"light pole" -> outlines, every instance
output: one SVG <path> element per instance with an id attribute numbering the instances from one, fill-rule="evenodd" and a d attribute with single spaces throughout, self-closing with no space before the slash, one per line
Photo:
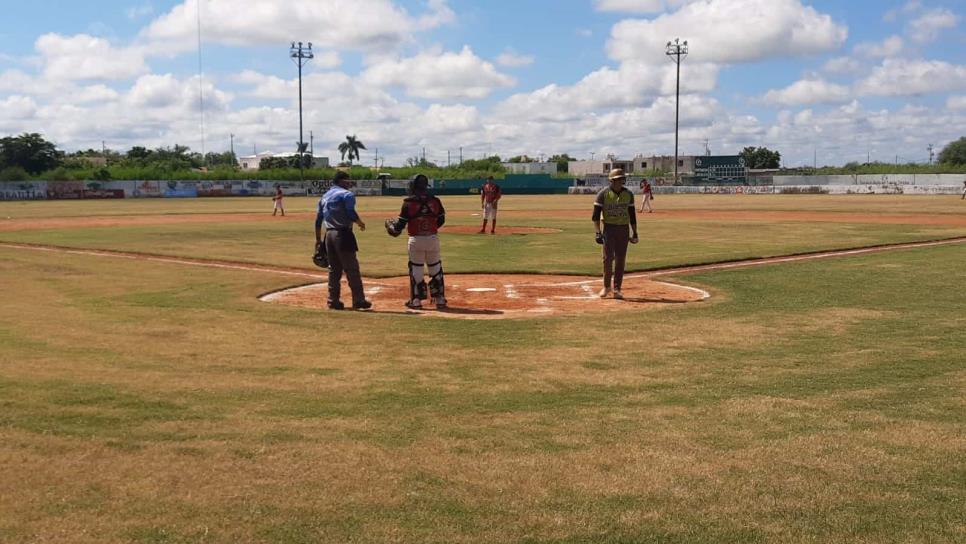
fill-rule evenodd
<path id="1" fill-rule="evenodd" d="M 666 55 L 677 64 L 676 93 L 675 137 L 674 179 L 676 185 L 678 181 L 678 142 L 679 120 L 680 82 L 680 68 L 682 57 L 686 57 L 688 53 L 688 42 L 685 40 L 682 44 L 678 38 L 675 38 L 673 42 L 669 41 L 666 46 Z"/>
<path id="2" fill-rule="evenodd" d="M 300 181 L 304 181 L 304 159 L 303 154 L 305 150 L 305 146 L 303 138 L 302 105 L 302 68 L 314 55 L 311 50 L 312 46 L 311 42 L 308 42 L 307 47 L 303 47 L 303 42 L 292 42 L 290 49 L 290 56 L 298 67 L 299 83 L 299 117 L 300 137 L 298 147 L 298 153 L 300 172 Z"/>

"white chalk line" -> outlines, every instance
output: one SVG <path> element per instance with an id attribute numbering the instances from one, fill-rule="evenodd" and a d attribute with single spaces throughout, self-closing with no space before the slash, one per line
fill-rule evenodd
<path id="1" fill-rule="evenodd" d="M 953 244 L 966 242 L 966 237 L 956 239 L 909 243 L 844 250 L 836 250 L 812 254 L 764 258 L 738 262 L 690 266 L 626 275 L 624 279 L 646 279 L 661 275 L 682 274 L 713 270 L 722 270 L 863 254 L 914 248 Z M 6 243 L 0 242 L 1 248 L 54 252 L 90 256 L 123 258 L 173 264 L 286 275 L 327 280 L 329 275 L 257 266 L 202 261 L 152 255 L 107 251 Z M 549 282 L 516 284 L 525 287 L 557 287 L 578 286 L 589 295 L 581 296 L 554 296 L 551 298 L 569 300 L 592 300 L 598 298 L 594 295 L 592 284 L 599 282 L 599 278 L 565 282 Z M 274 292 L 263 296 L 259 300 L 270 300 L 289 292 L 318 288 L 327 285 L 327 281 Z M 704 300 L 712 296 L 706 290 L 665 282 L 655 282 L 698 293 Z M 374 294 L 379 292 L 389 284 L 366 280 L 370 286 L 366 292 Z M 504 285 L 506 298 L 520 298 L 513 285 Z M 496 291 L 496 288 L 470 288 L 466 291 Z M 547 298 L 536 298 L 537 304 L 545 305 L 549 302 Z"/>

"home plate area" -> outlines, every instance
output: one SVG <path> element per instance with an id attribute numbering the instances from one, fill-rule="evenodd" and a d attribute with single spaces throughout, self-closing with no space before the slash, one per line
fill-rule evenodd
<path id="1" fill-rule="evenodd" d="M 624 300 L 602 299 L 597 295 L 603 284 L 600 278 L 534 275 L 446 274 L 446 288 L 448 307 L 440 310 L 425 300 L 423 310 L 411 310 L 403 306 L 410 294 L 409 277 L 364 279 L 365 295 L 374 304 L 371 311 L 379 313 L 399 313 L 470 319 L 482 319 L 519 318 L 618 310 L 638 307 L 699 302 L 711 296 L 704 290 L 654 280 L 642 275 L 625 275 L 623 287 Z M 259 297 L 263 301 L 319 309 L 327 309 L 327 283 L 323 282 L 276 291 Z M 343 280 L 342 300 L 348 308 L 351 302 L 351 295 L 347 285 Z"/>

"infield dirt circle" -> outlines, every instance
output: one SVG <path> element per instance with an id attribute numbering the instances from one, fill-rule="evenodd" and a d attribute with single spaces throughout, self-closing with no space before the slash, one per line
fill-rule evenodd
<path id="1" fill-rule="evenodd" d="M 624 299 L 600 298 L 598 293 L 602 286 L 600 278 L 565 276 L 470 274 L 452 274 L 446 276 L 446 294 L 448 307 L 440 310 L 424 302 L 424 309 L 420 311 L 410 310 L 404 306 L 410 291 L 408 277 L 364 279 L 365 294 L 373 304 L 372 311 L 382 313 L 399 313 L 473 319 L 525 318 L 556 315 L 563 315 L 661 305 L 699 302 L 709 297 L 708 293 L 700 289 L 649 279 L 643 276 L 625 276 L 623 288 Z M 319 309 L 327 309 L 328 284 L 323 282 L 281 290 L 260 297 L 262 301 Z M 348 307 L 351 297 L 347 285 L 342 283 L 342 300 Z"/>

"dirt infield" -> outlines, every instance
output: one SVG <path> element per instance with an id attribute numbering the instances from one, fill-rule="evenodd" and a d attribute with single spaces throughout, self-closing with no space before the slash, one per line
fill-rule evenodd
<path id="1" fill-rule="evenodd" d="M 709 293 L 699 289 L 649 279 L 643 276 L 628 276 L 623 287 L 624 300 L 602 299 L 597 295 L 601 285 L 600 278 L 564 276 L 472 274 L 454 274 L 446 276 L 447 309 L 438 309 L 427 303 L 421 311 L 410 310 L 404 306 L 410 291 L 408 276 L 364 281 L 367 297 L 373 304 L 373 311 L 379 313 L 404 313 L 470 319 L 492 319 L 571 314 L 649 306 L 698 302 L 710 297 Z M 259 300 L 310 308 L 325 308 L 327 300 L 327 283 L 317 283 L 263 295 Z M 344 302 L 350 300 L 347 285 L 343 281 L 342 290 Z"/>
<path id="2" fill-rule="evenodd" d="M 549 234 L 562 232 L 560 229 L 537 227 L 505 226 L 497 226 L 495 235 L 517 235 L 540 234 Z M 460 234 L 482 234 L 477 226 L 467 226 L 462 225 L 458 226 L 445 226 L 441 229 L 440 234 L 447 234 L 451 233 Z M 489 229 L 485 233 L 489 235 Z"/>
<path id="3" fill-rule="evenodd" d="M 417 312 L 406 309 L 403 304 L 408 297 L 408 277 L 364 279 L 368 295 L 374 303 L 374 311 L 382 313 L 408 313 L 474 319 L 518 317 L 536 317 L 697 302 L 707 299 L 711 295 L 699 289 L 655 280 L 656 277 L 857 255 L 904 249 L 966 243 L 966 237 L 892 244 L 867 247 L 678 267 L 627 274 L 624 280 L 625 300 L 601 299 L 595 295 L 601 285 L 598 277 L 531 275 L 452 274 L 447 276 L 447 297 L 451 308 L 438 310 L 429 305 L 425 310 Z M 320 281 L 265 294 L 258 298 L 263 301 L 320 309 L 326 308 L 326 271 L 320 271 L 225 261 L 175 257 L 120 251 L 71 248 L 46 245 L 0 242 L 0 248 L 139 260 L 182 265 L 208 267 L 294 276 Z M 347 286 L 343 285 L 343 297 L 348 300 L 349 292 Z"/>

